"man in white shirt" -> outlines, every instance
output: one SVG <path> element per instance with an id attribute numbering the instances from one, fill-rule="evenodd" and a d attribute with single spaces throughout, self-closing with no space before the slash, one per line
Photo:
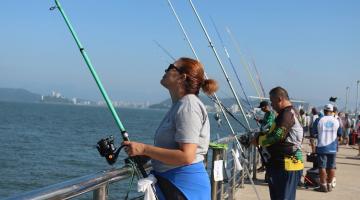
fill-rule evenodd
<path id="1" fill-rule="evenodd" d="M 335 176 L 336 161 L 335 163 L 337 148 L 337 137 L 341 132 L 339 121 L 333 116 L 333 104 L 328 104 L 324 106 L 324 116 L 319 119 L 317 125 L 316 123 L 317 129 L 317 134 L 318 143 L 316 148 L 316 152 L 318 155 L 318 161 L 320 177 L 320 186 L 316 191 L 325 192 L 330 192 L 334 187 L 332 183 Z"/>

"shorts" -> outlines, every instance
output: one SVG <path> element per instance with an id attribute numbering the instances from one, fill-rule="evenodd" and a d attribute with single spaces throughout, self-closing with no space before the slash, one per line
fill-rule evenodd
<path id="1" fill-rule="evenodd" d="M 351 130 L 352 129 L 348 128 L 344 130 L 343 133 L 343 137 L 349 137 Z"/>
<path id="2" fill-rule="evenodd" d="M 334 169 L 336 168 L 336 154 L 319 154 L 317 155 L 318 159 L 317 158 L 318 162 L 318 166 L 319 168 Z"/>

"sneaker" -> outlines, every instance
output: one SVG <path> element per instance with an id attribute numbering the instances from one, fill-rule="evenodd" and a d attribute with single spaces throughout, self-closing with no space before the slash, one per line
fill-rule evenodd
<path id="1" fill-rule="evenodd" d="M 333 189 L 336 187 L 336 178 L 335 176 L 331 182 L 331 185 Z"/>
<path id="2" fill-rule="evenodd" d="M 315 191 L 327 193 L 328 191 L 326 183 L 325 185 L 321 184 L 320 184 L 320 186 L 314 189 Z"/>
<path id="3" fill-rule="evenodd" d="M 328 192 L 331 192 L 333 188 L 333 187 L 331 183 L 327 183 L 327 188 Z"/>

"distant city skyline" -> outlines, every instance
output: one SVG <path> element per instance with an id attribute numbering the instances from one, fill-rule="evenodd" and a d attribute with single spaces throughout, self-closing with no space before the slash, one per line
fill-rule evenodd
<path id="1" fill-rule="evenodd" d="M 225 29 L 228 25 L 240 44 L 241 52 L 248 62 L 255 60 L 266 92 L 277 85 L 287 89 L 291 98 L 304 100 L 318 106 L 327 103 L 330 96 L 338 97 L 337 105 L 345 107 L 346 90 L 349 86 L 348 108 L 355 109 L 356 90 L 360 72 L 360 61 L 358 57 L 360 50 L 360 2 L 355 0 L 344 1 L 326 0 L 313 1 L 307 0 L 297 2 L 281 0 L 273 2 L 249 1 L 207 1 L 193 0 L 198 10 L 239 96 L 243 96 L 235 76 L 227 60 L 209 17 L 213 18 L 235 65 L 248 96 L 257 95 L 240 60 L 235 47 Z M 120 1 L 110 0 L 103 2 L 91 0 L 87 1 L 60 0 L 104 85 L 111 99 L 118 101 L 157 103 L 169 97 L 168 92 L 159 83 L 165 69 L 171 60 L 152 40 L 157 41 L 175 57 L 187 56 L 194 57 L 166 1 L 138 1 L 130 0 Z M 98 101 L 102 98 L 58 10 L 48 11 L 54 5 L 53 1 L 19 0 L 3 0 L 0 4 L 1 28 L 0 47 L 0 88 L 22 88 L 41 94 L 48 94 L 54 89 L 69 97 L 79 96 L 83 98 Z M 219 81 L 220 87 L 219 96 L 232 97 L 222 73 L 198 23 L 187 1 L 172 1 L 209 76 Z"/>
<path id="2" fill-rule="evenodd" d="M 41 101 L 44 101 L 44 97 L 51 97 L 59 99 L 59 98 L 64 99 L 70 100 L 73 104 L 88 105 L 96 104 L 97 105 L 106 106 L 106 104 L 105 100 L 99 100 L 85 99 L 79 96 L 75 96 L 71 97 L 63 96 L 61 92 L 53 90 L 52 90 L 50 94 L 41 94 Z M 112 100 L 112 103 L 114 107 L 139 107 L 144 108 L 149 107 L 150 103 L 149 101 L 140 101 L 136 102 L 132 101 L 114 100 Z"/>

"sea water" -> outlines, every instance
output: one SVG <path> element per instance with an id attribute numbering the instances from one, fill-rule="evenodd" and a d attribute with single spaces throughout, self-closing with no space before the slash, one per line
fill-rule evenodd
<path id="1" fill-rule="evenodd" d="M 107 164 L 106 160 L 100 156 L 95 146 L 99 139 L 112 135 L 114 135 L 117 147 L 121 141 L 121 135 L 107 107 L 64 105 L 54 104 L 29 103 L 0 102 L 0 198 L 8 197 L 17 194 L 94 173 L 114 167 Z M 168 110 L 138 109 L 119 108 L 117 112 L 132 140 L 152 144 L 154 132 Z M 109 191 L 109 199 L 123 199 L 129 187 L 130 180 L 126 180 L 111 185 Z M 229 133 L 225 125 L 218 127 L 211 113 L 209 115 L 211 126 L 212 139 L 225 136 Z M 120 168 L 126 155 L 122 152 L 115 166 Z M 90 193 L 77 199 L 90 199 L 92 194 Z M 139 195 L 132 191 L 131 196 Z M 136 183 L 131 188 L 135 191 Z"/>

